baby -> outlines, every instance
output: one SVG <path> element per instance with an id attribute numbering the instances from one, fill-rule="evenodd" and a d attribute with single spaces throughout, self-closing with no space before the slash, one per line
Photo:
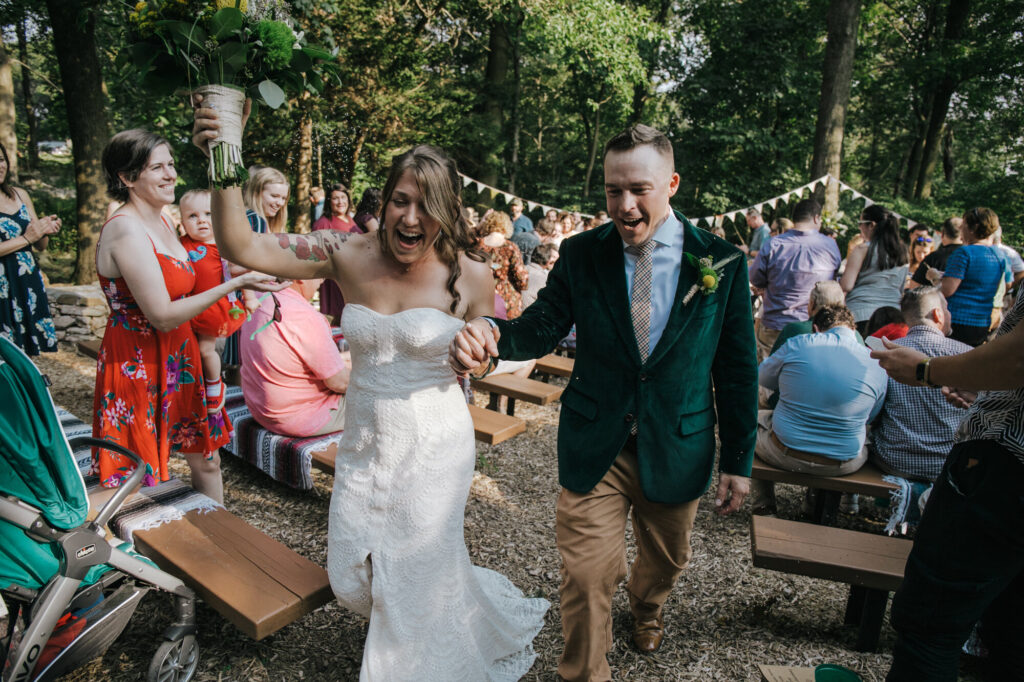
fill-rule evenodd
<path id="1" fill-rule="evenodd" d="M 220 258 L 212 230 L 211 197 L 209 190 L 190 190 L 183 195 L 179 202 L 182 225 L 186 235 L 180 239 L 187 252 L 194 269 L 196 278 L 193 292 L 205 291 L 218 285 L 235 275 L 245 273 L 246 269 L 228 263 Z M 223 408 L 225 391 L 221 379 L 221 358 L 215 347 L 217 338 L 227 337 L 240 328 L 246 317 L 246 313 L 236 293 L 232 292 L 192 319 L 191 325 L 197 337 L 205 382 L 208 413 L 217 413 Z"/>

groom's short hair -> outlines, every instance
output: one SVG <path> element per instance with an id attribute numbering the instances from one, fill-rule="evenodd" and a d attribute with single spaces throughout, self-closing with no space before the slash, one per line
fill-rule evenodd
<path id="1" fill-rule="evenodd" d="M 674 164 L 674 154 L 671 142 L 665 134 L 655 128 L 642 124 L 636 124 L 615 135 L 606 143 L 604 151 L 605 156 L 614 151 L 628 151 L 638 147 L 647 145 L 651 146 L 662 155 L 667 157 Z"/>

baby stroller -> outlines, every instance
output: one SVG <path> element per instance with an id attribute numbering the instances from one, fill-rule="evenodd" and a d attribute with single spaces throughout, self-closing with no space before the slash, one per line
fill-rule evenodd
<path id="1" fill-rule="evenodd" d="M 55 679 L 103 653 L 122 632 L 145 593 L 154 587 L 173 594 L 176 607 L 176 621 L 166 630 L 149 669 L 148 680 L 184 682 L 192 678 L 198 666 L 198 649 L 195 636 L 194 593 L 177 578 L 170 576 L 123 544 L 115 548 L 105 538 L 103 527 L 141 482 L 146 469 L 137 455 L 113 444 L 89 438 L 75 441 L 110 449 L 135 460 L 140 466 L 91 521 L 87 520 L 89 505 L 86 488 L 48 392 L 48 382 L 22 350 L 0 334 L 0 578 L 0 593 L 10 613 L 6 632 L 0 631 L 1 682 Z"/>

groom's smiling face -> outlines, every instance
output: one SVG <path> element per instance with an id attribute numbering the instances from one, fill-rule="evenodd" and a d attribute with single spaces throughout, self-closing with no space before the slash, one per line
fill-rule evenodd
<path id="1" fill-rule="evenodd" d="M 605 186 L 608 212 L 622 239 L 627 245 L 637 245 L 649 240 L 670 212 L 669 198 L 677 192 L 680 177 L 674 171 L 671 156 L 660 152 L 652 145 L 642 145 L 632 149 L 619 151 L 609 151 L 604 158 Z"/>

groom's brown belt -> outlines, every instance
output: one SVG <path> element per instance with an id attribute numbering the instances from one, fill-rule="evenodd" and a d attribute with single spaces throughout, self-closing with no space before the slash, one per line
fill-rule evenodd
<path id="1" fill-rule="evenodd" d="M 823 455 L 794 449 L 787 446 L 778 438 L 773 430 L 770 434 L 771 440 L 789 456 L 798 459 L 812 463 L 836 466 L 840 461 Z"/>

